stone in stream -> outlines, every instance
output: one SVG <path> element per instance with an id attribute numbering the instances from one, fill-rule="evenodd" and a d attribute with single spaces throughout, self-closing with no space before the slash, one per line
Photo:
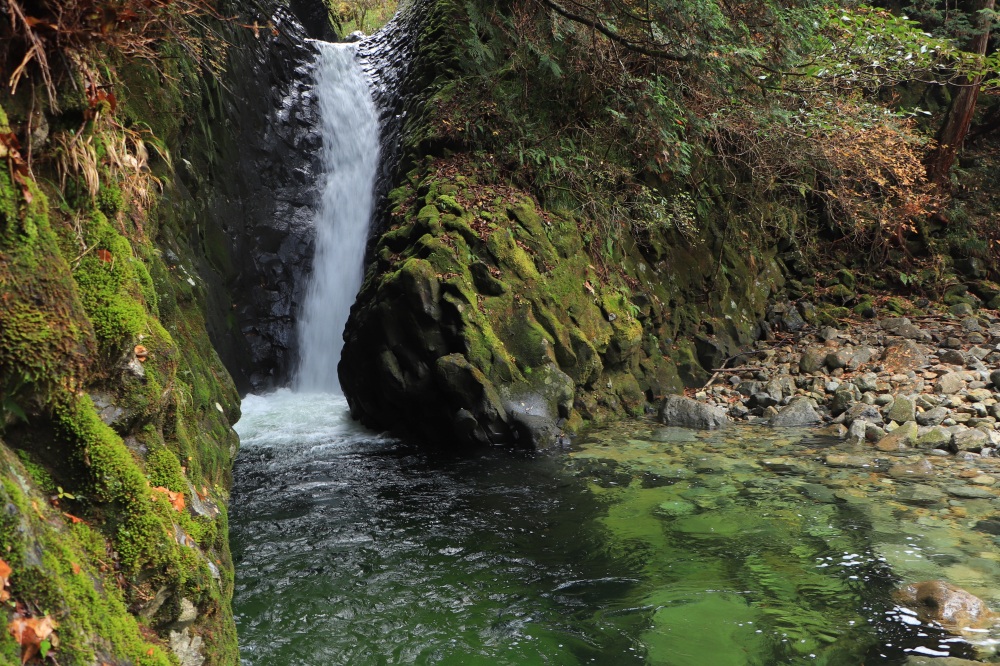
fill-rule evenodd
<path id="1" fill-rule="evenodd" d="M 909 504 L 925 506 L 938 503 L 944 499 L 945 495 L 942 491 L 932 486 L 921 484 L 914 484 L 901 487 L 898 491 L 896 497 L 901 501 Z"/>
<path id="2" fill-rule="evenodd" d="M 866 440 L 867 426 L 867 422 L 862 419 L 856 419 L 852 421 L 848 430 L 847 441 L 848 444 L 856 446 L 862 443 Z"/>
<path id="3" fill-rule="evenodd" d="M 844 454 L 828 454 L 824 459 L 827 466 L 839 468 L 861 468 L 874 466 L 872 460 L 863 456 Z"/>
<path id="4" fill-rule="evenodd" d="M 932 426 L 918 436 L 916 446 L 925 449 L 944 449 L 951 447 L 952 435 L 946 428 L 938 426 Z"/>
<path id="5" fill-rule="evenodd" d="M 982 487 L 976 487 L 964 485 L 953 485 L 945 488 L 945 491 L 952 496 L 965 499 L 994 499 L 998 496 Z"/>
<path id="6" fill-rule="evenodd" d="M 955 433 L 952 441 L 954 450 L 959 451 L 968 451 L 981 449 L 984 446 L 989 444 L 990 440 L 989 436 L 981 430 L 975 428 L 972 428 Z"/>
<path id="7" fill-rule="evenodd" d="M 886 416 L 886 421 L 894 421 L 901 424 L 915 419 L 915 403 L 913 397 L 900 395 L 896 397 Z"/>
<path id="8" fill-rule="evenodd" d="M 818 423 L 821 419 L 820 415 L 816 412 L 808 398 L 800 397 L 792 400 L 788 405 L 784 407 L 774 416 L 769 420 L 769 425 L 776 427 L 788 427 L 812 425 Z"/>
<path id="9" fill-rule="evenodd" d="M 893 478 L 900 480 L 915 479 L 920 479 L 934 476 L 935 469 L 927 459 L 922 459 L 916 462 L 903 462 L 897 463 L 891 466 L 888 471 L 888 475 Z"/>
<path id="10" fill-rule="evenodd" d="M 659 411 L 659 421 L 665 425 L 696 429 L 712 429 L 723 428 L 731 422 L 723 410 L 719 408 L 714 408 L 691 399 L 680 396 L 668 396 L 663 402 Z"/>
<path id="11" fill-rule="evenodd" d="M 996 519 L 987 519 L 978 521 L 974 528 L 977 532 L 978 531 L 997 536 L 1000 536 L 1000 520 Z"/>
<path id="12" fill-rule="evenodd" d="M 936 623 L 950 633 L 958 634 L 990 628 L 996 621 L 998 617 L 991 611 L 983 600 L 960 588 L 942 580 L 932 580 L 907 585 L 897 590 L 893 596 L 897 602 L 916 612 L 920 620 L 929 624 Z"/>
<path id="13" fill-rule="evenodd" d="M 916 423 L 912 421 L 908 421 L 880 439 L 876 445 L 877 449 L 884 452 L 892 452 L 905 450 L 910 447 L 916 442 L 918 434 L 918 427 Z"/>
<path id="14" fill-rule="evenodd" d="M 883 417 L 881 413 L 875 406 L 862 403 L 858 403 L 851 406 L 845 413 L 844 422 L 850 425 L 859 420 L 869 423 L 880 425 L 884 423 Z"/>
<path id="15" fill-rule="evenodd" d="M 910 655 L 906 660 L 905 666 L 983 666 L 983 662 L 979 661 L 973 661 L 970 659 L 963 659 L 960 657 L 919 657 L 915 655 Z"/>

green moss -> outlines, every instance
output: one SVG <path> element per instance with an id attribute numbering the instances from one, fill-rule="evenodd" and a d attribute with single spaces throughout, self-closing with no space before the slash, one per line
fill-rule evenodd
<path id="1" fill-rule="evenodd" d="M 165 487 L 172 491 L 183 493 L 187 490 L 187 486 L 181 464 L 176 455 L 166 447 L 159 447 L 147 453 L 146 462 L 146 475 L 153 486 Z"/>
<path id="2" fill-rule="evenodd" d="M 124 210 L 125 205 L 123 195 L 121 190 L 115 183 L 106 181 L 101 184 L 96 200 L 96 204 L 103 214 L 110 217 L 114 217 L 120 212 Z"/>
<path id="3" fill-rule="evenodd" d="M 111 227 L 102 213 L 95 211 L 87 235 L 88 247 L 92 250 L 82 257 L 73 273 L 83 303 L 99 340 L 105 350 L 112 351 L 134 339 L 144 330 L 147 319 L 147 312 L 141 297 L 143 284 L 135 267 L 132 249 L 127 239 Z M 152 286 L 147 272 L 145 276 L 148 286 Z"/>
<path id="4" fill-rule="evenodd" d="M 6 447 L 0 441 L 0 499 L 7 508 L 0 517 L 0 548 L 13 571 L 9 581 L 12 598 L 33 608 L 43 609 L 58 622 L 59 647 L 52 654 L 62 664 L 82 666 L 105 660 L 164 666 L 174 663 L 163 647 L 146 641 L 135 618 L 129 613 L 124 598 L 113 577 L 114 572 L 104 564 L 107 555 L 103 538 L 85 524 L 65 525 L 33 486 L 25 481 L 27 476 Z M 0 645 L 0 655 L 19 654 L 8 635 L 6 631 Z"/>

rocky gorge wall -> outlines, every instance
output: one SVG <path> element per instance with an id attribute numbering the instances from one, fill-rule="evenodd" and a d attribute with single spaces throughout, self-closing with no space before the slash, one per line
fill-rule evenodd
<path id="1" fill-rule="evenodd" d="M 163 59 L 155 63 L 108 57 L 100 72 L 103 95 L 68 78 L 61 79 L 57 110 L 36 86 L 0 95 L 0 485 L 0 560 L 7 621 L 47 628 L 33 645 L 65 664 L 236 664 L 238 655 L 231 605 L 233 570 L 228 541 L 227 504 L 238 440 L 230 426 L 239 418 L 240 392 L 284 383 L 295 358 L 291 324 L 311 249 L 315 132 L 309 87 L 310 35 L 329 36 L 329 25 L 314 16 L 317 3 L 293 2 L 303 19 L 278 2 L 225 7 L 240 17 L 213 24 L 206 53 L 225 66 L 220 70 L 170 41 L 158 45 Z M 29 642 L 6 631 L 0 635 L 0 663 L 19 663 L 31 657 Z"/>
<path id="2" fill-rule="evenodd" d="M 409 25 L 414 56 L 400 83 L 399 158 L 393 178 L 396 186 L 375 222 L 369 270 L 347 328 L 340 378 L 354 415 L 370 426 L 441 442 L 546 446 L 585 422 L 628 414 L 639 415 L 657 398 L 708 378 L 706 372 L 753 338 L 770 296 L 784 284 L 776 246 L 751 254 L 729 239 L 724 213 L 699 220 L 698 233 L 690 234 L 675 226 L 624 233 L 611 255 L 595 251 L 591 221 L 571 209 L 542 205 L 533 194 L 499 175 L 489 154 L 453 138 L 464 118 L 449 114 L 462 105 L 462 80 L 477 39 L 467 4 L 449 2 L 417 3 Z"/>

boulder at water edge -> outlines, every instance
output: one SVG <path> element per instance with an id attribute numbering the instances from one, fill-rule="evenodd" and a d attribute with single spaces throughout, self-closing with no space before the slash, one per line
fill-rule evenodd
<path id="1" fill-rule="evenodd" d="M 664 425 L 696 429 L 717 429 L 727 426 L 731 421 L 721 408 L 712 407 L 682 396 L 668 396 L 664 401 L 659 411 L 659 419 Z"/>
<path id="2" fill-rule="evenodd" d="M 775 427 L 788 427 L 813 425 L 820 422 L 821 418 L 814 408 L 811 402 L 808 398 L 801 397 L 793 400 L 770 419 L 769 424 Z"/>

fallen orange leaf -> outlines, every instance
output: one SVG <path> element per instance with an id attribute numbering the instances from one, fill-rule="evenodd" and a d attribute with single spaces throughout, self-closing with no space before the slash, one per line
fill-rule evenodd
<path id="1" fill-rule="evenodd" d="M 81 523 L 85 522 L 81 519 L 73 515 L 63 511 L 63 515 L 70 519 L 73 524 Z"/>
<path id="2" fill-rule="evenodd" d="M 179 512 L 183 511 L 185 507 L 184 493 L 172 491 L 162 486 L 152 487 L 153 492 L 158 492 L 166 494 L 169 501 L 174 508 Z"/>
<path id="3" fill-rule="evenodd" d="M 22 648 L 22 665 L 28 661 L 39 652 L 42 642 L 48 639 L 58 625 L 49 615 L 41 617 L 31 618 L 16 617 L 8 624 L 8 631 L 15 639 Z"/>
<path id="4" fill-rule="evenodd" d="M 96 253 L 98 258 L 103 262 L 108 263 L 113 262 L 113 256 L 111 252 L 105 249 L 98 249 Z"/>
<path id="5" fill-rule="evenodd" d="M 81 568 L 79 564 L 74 562 L 72 564 L 71 562 L 71 567 L 74 574 L 79 574 L 81 570 Z"/>
<path id="6" fill-rule="evenodd" d="M 10 593 L 6 588 L 8 585 L 8 579 L 12 572 L 12 568 L 4 560 L 0 560 L 0 602 L 5 601 L 10 598 Z"/>

